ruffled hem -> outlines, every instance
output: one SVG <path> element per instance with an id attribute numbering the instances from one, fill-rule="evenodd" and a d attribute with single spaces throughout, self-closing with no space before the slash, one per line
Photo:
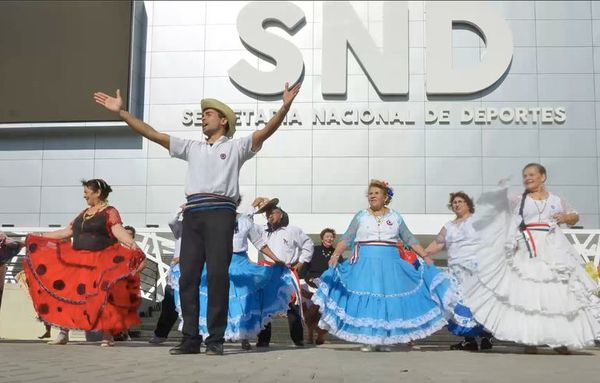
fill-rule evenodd
<path id="1" fill-rule="evenodd" d="M 405 329 L 419 327 L 429 322 L 437 317 L 443 318 L 443 314 L 439 307 L 435 307 L 425 314 L 415 318 L 409 319 L 404 319 L 386 320 L 367 317 L 358 318 L 349 314 L 333 300 L 330 298 L 326 298 L 329 294 L 329 287 L 323 281 L 319 285 L 319 290 L 313 296 L 311 300 L 321 308 L 319 310 L 323 316 L 326 310 L 330 316 L 332 311 L 337 318 L 352 326 L 361 327 L 371 327 L 384 330 Z"/>
<path id="2" fill-rule="evenodd" d="M 401 335 L 381 336 L 374 336 L 370 335 L 353 333 L 339 328 L 336 322 L 337 318 L 333 313 L 324 314 L 321 309 L 322 316 L 318 324 L 319 328 L 327 331 L 332 335 L 347 341 L 373 345 L 391 345 L 403 343 L 407 343 L 411 341 L 425 338 L 442 329 L 448 323 L 442 318 L 440 318 L 425 328 L 414 330 Z"/>

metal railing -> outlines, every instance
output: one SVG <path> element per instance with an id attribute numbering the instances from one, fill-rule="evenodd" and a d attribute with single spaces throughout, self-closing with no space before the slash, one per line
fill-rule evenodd
<path id="1" fill-rule="evenodd" d="M 168 228 L 139 228 L 136 235 L 136 241 L 138 245 L 146 255 L 147 263 L 142 273 L 142 280 L 141 293 L 143 298 L 152 302 L 158 302 L 162 300 L 167 281 L 167 275 L 170 263 L 173 256 L 175 243 L 173 235 Z M 580 255 L 581 264 L 592 262 L 597 269 L 600 263 L 600 230 L 574 229 L 562 230 Z M 22 270 L 21 260 L 24 253 L 24 248 L 19 254 L 8 262 L 5 277 L 5 283 L 16 283 L 15 275 Z M 48 232 L 51 228 L 2 228 L 6 235 L 13 238 L 23 240 L 28 233 L 35 232 Z"/>

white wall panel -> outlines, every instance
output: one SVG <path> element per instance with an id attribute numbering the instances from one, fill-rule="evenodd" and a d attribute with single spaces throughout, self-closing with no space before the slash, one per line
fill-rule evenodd
<path id="1" fill-rule="evenodd" d="M 506 19 L 535 19 L 535 6 L 533 2 L 529 1 L 489 1 L 485 3 L 494 8 Z"/>
<path id="2" fill-rule="evenodd" d="M 370 162 L 372 162 L 373 158 L 362 157 L 348 158 L 343 157 L 341 158 L 314 158 L 312 162 L 312 183 L 319 185 L 362 185 L 368 182 L 368 178 L 371 173 L 369 169 Z"/>
<path id="3" fill-rule="evenodd" d="M 197 25 L 205 23 L 206 7 L 206 2 L 202 1 L 158 1 L 154 3 L 152 18 L 152 25 L 167 25 L 171 26 L 184 25 Z"/>
<path id="4" fill-rule="evenodd" d="M 130 186 L 135 185 L 145 185 L 147 180 L 147 159 L 129 159 L 124 161 L 119 159 L 97 159 L 94 164 L 94 178 L 102 178 L 111 185 L 126 185 Z"/>
<path id="5" fill-rule="evenodd" d="M 259 158 L 257 161 L 257 183 L 263 185 L 310 185 L 311 181 L 311 173 L 312 167 L 310 158 Z"/>
<path id="6" fill-rule="evenodd" d="M 539 19 L 581 19 L 588 20 L 590 17 L 590 1 L 535 1 L 535 7 L 536 17 Z"/>
<path id="7" fill-rule="evenodd" d="M 129 213 L 145 213 L 146 209 L 146 185 L 141 186 L 114 186 L 113 191 L 109 196 L 109 203 L 120 211 L 119 212 L 124 214 Z M 124 219 L 124 225 L 128 224 Z"/>
<path id="8" fill-rule="evenodd" d="M 440 130 L 428 129 L 426 132 L 426 154 L 433 157 L 438 156 L 467 157 L 480 156 L 482 152 L 482 140 L 481 131 L 477 130 Z"/>
<path id="9" fill-rule="evenodd" d="M 205 29 L 204 25 L 198 26 L 189 25 L 191 26 L 154 26 L 151 30 L 152 51 L 155 52 L 193 51 L 201 51 L 204 49 L 205 35 Z"/>
<path id="10" fill-rule="evenodd" d="M 540 156 L 545 157 L 593 157 L 597 155 L 596 140 L 596 132 L 592 130 L 576 130 L 572 129 L 566 130 L 544 130 L 540 131 Z"/>
<path id="11" fill-rule="evenodd" d="M 538 61 L 538 69 L 539 73 L 593 73 L 594 70 L 592 52 L 592 46 L 588 47 L 545 47 L 537 49 Z"/>
<path id="12" fill-rule="evenodd" d="M 384 180 L 393 185 L 425 185 L 425 157 L 386 157 L 382 158 L 373 156 L 369 158 L 369 179 L 377 179 Z"/>
<path id="13" fill-rule="evenodd" d="M 541 162 L 546 168 L 548 172 L 548 184 L 553 185 L 570 186 L 586 186 L 598 184 L 598 170 L 597 163 L 595 158 L 569 158 L 547 157 L 540 157 Z"/>
<path id="14" fill-rule="evenodd" d="M 539 47 L 556 46 L 592 46 L 592 27 L 591 20 L 587 20 L 537 20 L 536 25 L 536 31 L 537 43 Z"/>
<path id="15" fill-rule="evenodd" d="M 342 130 L 335 131 L 331 130 L 315 130 L 313 134 L 313 157 L 322 157 L 367 156 L 369 147 L 367 143 L 368 131 Z"/>
<path id="16" fill-rule="evenodd" d="M 425 153 L 425 130 L 420 130 L 403 129 L 401 130 L 369 130 L 369 154 L 373 157 L 400 156 L 423 156 Z"/>
<path id="17" fill-rule="evenodd" d="M 557 101 L 561 100 L 574 101 L 589 101 L 594 100 L 595 95 L 594 84 L 594 74 L 544 74 L 538 76 L 539 96 L 539 101 Z"/>
<path id="18" fill-rule="evenodd" d="M 368 183 L 363 186 L 326 186 L 316 185 L 312 187 L 313 213 L 355 213 L 364 208 L 368 207 L 367 196 L 366 198 Z"/>
<path id="19" fill-rule="evenodd" d="M 530 129 L 521 129 L 517 130 L 513 129 L 491 129 L 482 131 L 482 142 L 483 140 L 482 151 L 484 156 L 497 157 L 537 157 L 539 154 L 539 144 L 538 131 Z"/>
<path id="20" fill-rule="evenodd" d="M 150 80 L 151 91 L 150 102 L 153 104 L 187 104 L 199 102 L 203 97 L 203 89 L 205 80 L 201 78 L 154 78 Z"/>
<path id="21" fill-rule="evenodd" d="M 262 149 L 258 152 L 257 157 L 306 157 L 312 155 L 312 131 L 308 130 L 300 130 L 296 131 L 292 130 L 282 130 L 277 132 L 264 143 Z"/>
<path id="22" fill-rule="evenodd" d="M 147 201 L 146 204 L 146 209 L 147 213 L 176 213 L 178 210 L 180 205 L 185 202 L 184 188 L 182 184 L 181 186 L 148 186 L 146 194 Z"/>
<path id="23" fill-rule="evenodd" d="M 0 187 L 23 186 L 34 186 L 39 185 L 42 177 L 42 160 L 0 160 L 0 174 L 4 174 L 0 179 Z"/>
<path id="24" fill-rule="evenodd" d="M 84 190 L 82 186 L 47 186 L 41 188 L 41 202 L 40 213 L 72 213 L 75 219 L 76 214 L 87 208 L 87 204 L 83 197 L 84 195 Z"/>
<path id="25" fill-rule="evenodd" d="M 40 211 L 40 187 L 20 187 L 12 186 L 10 187 L 0 187 L 0 213 L 36 213 Z"/>
<path id="26" fill-rule="evenodd" d="M 271 198 L 279 198 L 281 207 L 288 213 L 307 213 L 311 211 L 311 187 L 299 185 L 288 186 L 268 185 L 269 186 L 258 185 L 256 195 Z M 290 223 L 293 224 L 293 215 L 289 218 L 291 219 Z"/>
<path id="27" fill-rule="evenodd" d="M 156 78 L 168 78 L 201 77 L 204 73 L 204 52 L 157 52 L 152 54 L 152 64 L 150 74 L 151 77 Z"/>
<path id="28" fill-rule="evenodd" d="M 465 157 L 461 158 L 445 157 L 427 157 L 426 162 L 426 181 L 427 185 L 476 185 L 481 184 L 482 172 L 481 157 Z"/>
<path id="29" fill-rule="evenodd" d="M 94 178 L 94 160 L 73 160 L 50 160 L 44 161 L 42 172 L 42 184 L 45 186 L 64 186 L 81 185 L 80 181 Z"/>

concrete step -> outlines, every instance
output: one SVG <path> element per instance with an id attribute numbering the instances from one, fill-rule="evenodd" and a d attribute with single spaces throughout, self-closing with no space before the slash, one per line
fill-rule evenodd
<path id="1" fill-rule="evenodd" d="M 289 333 L 287 318 L 283 317 L 276 317 L 272 323 L 272 342 L 279 344 L 288 344 L 292 342 Z M 443 329 L 426 338 L 415 342 L 419 345 L 451 345 L 459 342 L 463 339 L 456 336 L 444 329 Z M 153 332 L 160 313 L 155 311 L 151 316 L 141 318 L 142 324 L 136 328 L 132 328 L 135 338 L 144 339 L 149 339 L 154 335 Z M 180 340 L 181 334 L 177 329 L 178 324 L 174 325 L 169 337 L 172 340 Z M 348 343 L 344 341 L 327 334 L 325 338 L 328 343 Z M 509 345 L 513 344 L 512 342 L 496 341 L 493 344 L 504 345 Z M 305 339 L 307 339 L 307 334 L 305 330 Z"/>

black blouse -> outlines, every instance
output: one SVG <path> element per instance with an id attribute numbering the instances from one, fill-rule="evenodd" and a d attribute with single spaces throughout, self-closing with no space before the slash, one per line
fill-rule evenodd
<path id="1" fill-rule="evenodd" d="M 78 250 L 83 250 L 98 251 L 117 243 L 117 239 L 113 235 L 111 229 L 114 224 L 120 223 L 120 218 L 117 210 L 112 207 L 108 207 L 89 218 L 84 217 L 85 211 L 80 214 L 72 223 L 73 237 L 73 249 Z"/>
<path id="2" fill-rule="evenodd" d="M 328 264 L 330 257 L 334 250 L 334 246 L 328 248 L 321 245 L 314 247 L 313 255 L 311 261 L 303 267 L 300 277 L 307 280 L 314 278 L 320 277 L 323 272 L 327 270 L 329 266 Z"/>

